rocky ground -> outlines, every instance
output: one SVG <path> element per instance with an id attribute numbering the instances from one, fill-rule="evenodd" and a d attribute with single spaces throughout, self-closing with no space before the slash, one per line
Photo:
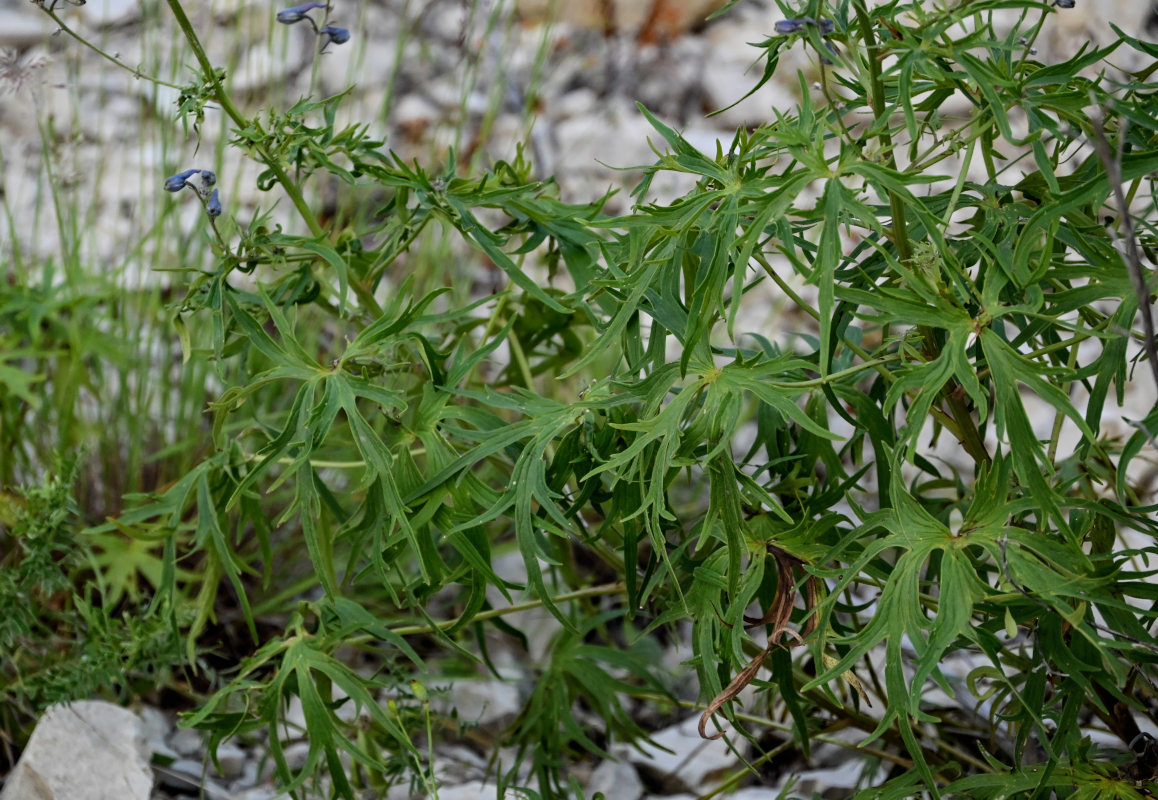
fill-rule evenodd
<path id="1" fill-rule="evenodd" d="M 529 140 L 541 173 L 555 175 L 567 200 L 589 199 L 632 184 L 639 174 L 609 169 L 650 163 L 652 130 L 635 105 L 641 101 L 703 149 L 796 103 L 799 82 L 772 83 L 718 116 L 705 115 L 738 99 L 753 83 L 756 51 L 746 44 L 768 37 L 783 11 L 772 1 L 748 0 L 720 20 L 705 24 L 702 17 L 720 3 L 635 0 L 521 3 L 381 0 L 335 0 L 336 13 L 355 38 L 327 56 L 316 87 L 327 94 L 356 85 L 350 118 L 370 120 L 401 156 L 427 159 L 455 146 L 467 157 L 511 158 L 517 141 Z M 141 281 L 162 280 L 144 263 L 126 266 L 124 253 L 149 230 L 155 219 L 161 177 L 192 161 L 197 142 L 175 125 L 159 136 L 145 123 L 172 116 L 176 92 L 132 79 L 66 36 L 29 3 L 0 0 L 0 166 L 3 192 L 15 214 L 11 228 L 0 227 L 0 248 L 6 252 L 14 240 L 27 252 L 48 258 L 61 249 L 61 229 L 50 223 L 53 198 L 43 190 L 47 163 L 84 223 L 75 244 L 85 263 L 135 268 Z M 268 755 L 259 740 L 223 745 L 217 767 L 208 763 L 204 742 L 161 708 L 122 709 L 93 701 L 46 713 L 17 769 L 8 778 L 0 799 L 159 800 L 189 796 L 254 800 L 273 798 Z M 272 30 L 270 3 L 245 0 L 213 0 L 190 7 L 217 63 L 232 63 L 233 81 L 256 107 L 271 94 L 293 97 L 308 93 L 311 79 L 308 43 L 293 31 Z M 609 800 L 699 796 L 740 766 L 739 756 L 719 741 L 705 743 L 686 720 L 654 734 L 672 753 L 619 751 L 620 760 L 598 764 L 586 775 L 588 795 L 601 790 Z M 178 70 L 192 58 L 178 48 L 166 50 L 161 4 L 131 0 L 93 0 L 64 14 L 69 24 L 124 62 L 178 84 L 187 78 Z M 1077 0 L 1078 8 L 1061 15 L 1040 47 L 1045 61 L 1109 37 L 1109 21 L 1141 34 L 1151 13 L 1145 0 Z M 486 732 L 502 730 L 522 705 L 520 682 L 449 683 L 441 701 Z M 816 749 L 812 762 L 789 764 L 780 783 L 795 774 L 798 794 L 843 797 L 859 776 L 860 766 L 833 744 Z M 443 800 L 495 796 L 485 779 L 487 765 L 474 751 L 461 746 L 438 753 Z M 224 150 L 217 172 L 229 176 L 231 211 L 241 217 L 269 200 L 253 187 L 253 175 Z M 197 157 L 217 153 L 222 127 L 209 117 Z M 775 784 L 738 790 L 732 797 L 772 800 L 781 787 Z M 808 87 L 814 67 L 797 51 L 781 62 L 804 71 Z M 563 19 L 547 29 L 549 5 L 556 5 Z M 631 199 L 621 191 L 609 208 L 623 211 Z M 286 751 L 290 760 L 304 758 L 304 741 Z M 655 187 L 660 194 L 679 191 L 678 181 Z M 404 786 L 389 797 L 410 797 Z M 790 317 L 777 324 L 804 325 Z"/>

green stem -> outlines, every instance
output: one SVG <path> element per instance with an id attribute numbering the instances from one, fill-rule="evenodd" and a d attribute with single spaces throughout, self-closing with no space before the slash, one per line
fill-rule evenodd
<path id="1" fill-rule="evenodd" d="M 70 28 L 57 14 L 53 8 L 41 6 L 42 10 L 58 25 L 60 30 L 102 58 L 127 71 L 135 77 L 157 85 L 181 91 L 184 87 L 157 78 L 143 73 L 137 68 L 132 67 L 88 41 Z"/>
<path id="2" fill-rule="evenodd" d="M 218 72 L 213 66 L 179 0 L 167 0 L 168 5 L 200 66 L 205 81 L 213 86 L 215 98 L 229 118 L 242 130 L 252 124 L 238 110 L 227 93 Z M 259 141 L 253 146 L 259 158 L 274 174 L 314 236 L 321 237 L 325 235 L 325 230 L 305 201 L 299 186 L 290 178 L 278 161 Z"/>
<path id="3" fill-rule="evenodd" d="M 246 129 L 252 125 L 262 134 L 259 123 L 246 119 L 233 103 L 224 86 L 221 77 L 210 61 L 196 33 L 179 0 L 167 0 L 168 5 L 200 66 L 205 81 L 212 85 L 215 98 L 223 110 L 239 129 Z M 305 200 L 299 184 L 292 179 L 275 156 L 269 151 L 260 137 L 252 146 L 259 159 L 271 170 L 314 237 L 322 240 L 327 232 Z M 368 288 L 362 285 L 360 281 L 351 281 L 351 287 L 366 311 L 376 317 L 382 314 L 381 308 Z"/>
<path id="4" fill-rule="evenodd" d="M 626 593 L 626 582 L 621 581 L 589 587 L 558 595 L 552 598 L 552 602 L 557 604 L 583 598 Z M 471 617 L 471 621 L 483 621 L 521 611 L 539 608 L 544 605 L 543 600 L 531 600 L 501 608 L 482 611 Z M 400 636 L 406 636 L 433 633 L 436 629 L 445 630 L 453 627 L 460 623 L 461 617 L 434 624 L 405 626 L 393 629 L 393 633 Z"/>
<path id="5" fill-rule="evenodd" d="M 885 96 L 880 63 L 881 57 L 880 46 L 876 39 L 864 0 L 853 0 L 860 29 L 867 50 L 872 106 L 876 122 L 882 126 L 878 136 L 889 168 L 896 170 L 897 166 L 893 149 L 893 144 L 886 117 Z M 913 255 L 907 233 L 906 213 L 903 199 L 893 191 L 888 191 L 892 221 L 892 237 L 898 251 L 898 256 L 902 262 L 908 262 Z"/>
<path id="6" fill-rule="evenodd" d="M 853 1 L 861 34 L 866 46 L 870 79 L 871 101 L 876 123 L 881 126 L 878 136 L 888 165 L 893 170 L 897 169 L 892 140 L 886 117 L 885 95 L 880 63 L 881 53 L 864 0 Z M 956 381 L 952 381 L 942 392 L 955 425 L 957 438 L 976 463 L 987 463 L 991 460 L 976 424 Z M 892 219 L 892 236 L 900 261 L 907 264 L 912 258 L 911 244 L 908 237 L 904 201 L 898 194 L 890 189 L 888 193 Z M 918 326 L 923 342 L 922 348 L 925 359 L 931 362 L 940 356 L 940 348 L 936 341 L 933 328 Z"/>

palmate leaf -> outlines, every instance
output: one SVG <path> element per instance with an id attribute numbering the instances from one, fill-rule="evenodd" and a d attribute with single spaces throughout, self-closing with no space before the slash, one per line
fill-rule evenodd
<path id="1" fill-rule="evenodd" d="M 896 481 L 891 483 L 893 507 L 871 514 L 833 550 L 825 561 L 837 556 L 851 541 L 881 529 L 887 533 L 871 540 L 854 562 L 839 571 L 841 577 L 819 607 L 821 631 L 826 630 L 837 599 L 848 584 L 868 568 L 870 563 L 894 548 L 900 551 L 881 591 L 873 617 L 857 634 L 846 637 L 822 637 L 821 641 L 835 645 L 841 652 L 841 658 L 800 688 L 803 693 L 822 686 L 842 675 L 882 642 L 886 651 L 885 685 L 887 693 L 887 710 L 870 739 L 880 735 L 896 722 L 929 789 L 935 786 L 932 774 L 911 731 L 911 723 L 936 721 L 919 707 L 922 685 L 929 676 L 939 677 L 939 661 L 958 639 L 971 640 L 976 636 L 971 623 L 975 605 L 991 591 L 979 580 L 966 548 L 982 536 L 996 538 L 998 531 L 975 529 L 957 536 L 933 517 Z M 921 599 L 922 575 L 935 555 L 939 557 L 940 579 L 937 606 L 927 610 Z M 911 683 L 905 676 L 903 643 L 906 639 L 918 654 Z"/>
<path id="2" fill-rule="evenodd" d="M 477 440 L 478 444 L 442 467 L 405 498 L 408 507 L 431 494 L 443 491 L 464 472 L 474 469 L 492 457 L 518 446 L 506 491 L 497 493 L 493 501 L 483 506 L 472 516 L 447 532 L 447 536 L 454 536 L 493 521 L 513 511 L 515 536 L 527 567 L 529 587 L 536 598 L 568 629 L 574 630 L 574 623 L 553 601 L 542 575 L 542 563 L 558 563 L 539 538 L 544 534 L 566 536 L 575 526 L 560 507 L 561 494 L 551 488 L 547 480 L 548 450 L 577 425 L 586 412 L 582 406 L 554 402 L 517 389 L 513 394 L 501 396 L 491 391 L 480 395 L 490 405 L 505 405 L 518 410 L 525 418 L 505 426 L 497 416 L 484 422 L 486 427 L 472 431 L 461 429 L 461 435 Z M 471 505 L 480 506 L 476 496 Z"/>
<path id="3" fill-rule="evenodd" d="M 1070 418 L 1088 440 L 1093 440 L 1093 435 L 1085 421 L 1065 394 L 1042 377 L 1043 368 L 1015 351 L 990 328 L 981 333 L 981 344 L 994 378 L 996 394 L 994 412 L 999 434 L 1005 433 L 1009 439 L 1015 474 L 1031 491 L 1041 507 L 1064 532 L 1069 530 L 1068 523 L 1060 511 L 1057 492 L 1046 479 L 1043 470 L 1052 471 L 1045 457 L 1045 452 L 1034 432 L 1017 387 L 1019 383 L 1024 383 L 1061 413 Z"/>

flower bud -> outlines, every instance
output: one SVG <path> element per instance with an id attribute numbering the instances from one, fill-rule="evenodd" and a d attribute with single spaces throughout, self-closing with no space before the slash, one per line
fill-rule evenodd
<path id="1" fill-rule="evenodd" d="M 206 203 L 206 213 L 212 218 L 216 218 L 222 214 L 222 208 L 217 189 L 213 189 Z"/>
<path id="2" fill-rule="evenodd" d="M 189 169 L 182 172 L 166 178 L 164 182 L 164 190 L 170 192 L 179 192 L 188 185 L 188 179 L 200 170 L 194 169 Z"/>
<path id="3" fill-rule="evenodd" d="M 340 27 L 332 26 L 326 26 L 319 31 L 320 36 L 326 37 L 326 41 L 323 45 L 323 49 L 330 42 L 336 45 L 341 45 L 348 41 L 350 37 L 348 30 Z"/>
<path id="4" fill-rule="evenodd" d="M 327 3 L 317 2 L 309 2 L 286 9 L 278 13 L 276 16 L 277 21 L 284 24 L 291 24 L 296 23 L 307 17 L 307 12 L 317 8 L 325 8 Z"/>

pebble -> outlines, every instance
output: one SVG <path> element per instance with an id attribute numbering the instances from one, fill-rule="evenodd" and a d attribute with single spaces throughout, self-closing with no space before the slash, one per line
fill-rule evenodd
<path id="1" fill-rule="evenodd" d="M 622 760 L 615 761 L 606 760 L 594 769 L 586 786 L 586 793 L 590 798 L 597 792 L 602 792 L 607 800 L 640 800 L 644 793 L 644 787 L 637 771 L 630 763 Z"/>
<path id="2" fill-rule="evenodd" d="M 693 715 L 654 734 L 650 737 L 658 747 L 640 741 L 638 748 L 621 743 L 612 747 L 612 754 L 633 764 L 654 782 L 673 792 L 705 793 L 715 787 L 719 781 L 741 766 L 740 759 L 750 751 L 750 743 L 746 739 L 732 736 L 731 748 L 725 739 L 707 740 L 700 737 L 698 731 L 699 715 Z"/>
<path id="3" fill-rule="evenodd" d="M 439 713 L 448 714 L 454 710 L 460 723 L 496 733 L 509 724 L 522 709 L 523 704 L 518 687 L 510 683 L 496 680 L 473 680 L 465 679 L 452 681 L 445 695 L 436 697 L 435 706 Z"/>
<path id="4" fill-rule="evenodd" d="M 188 758 L 199 756 L 204 752 L 204 743 L 202 733 L 197 730 L 189 728 L 178 728 L 168 737 L 168 746 L 180 756 Z"/>

